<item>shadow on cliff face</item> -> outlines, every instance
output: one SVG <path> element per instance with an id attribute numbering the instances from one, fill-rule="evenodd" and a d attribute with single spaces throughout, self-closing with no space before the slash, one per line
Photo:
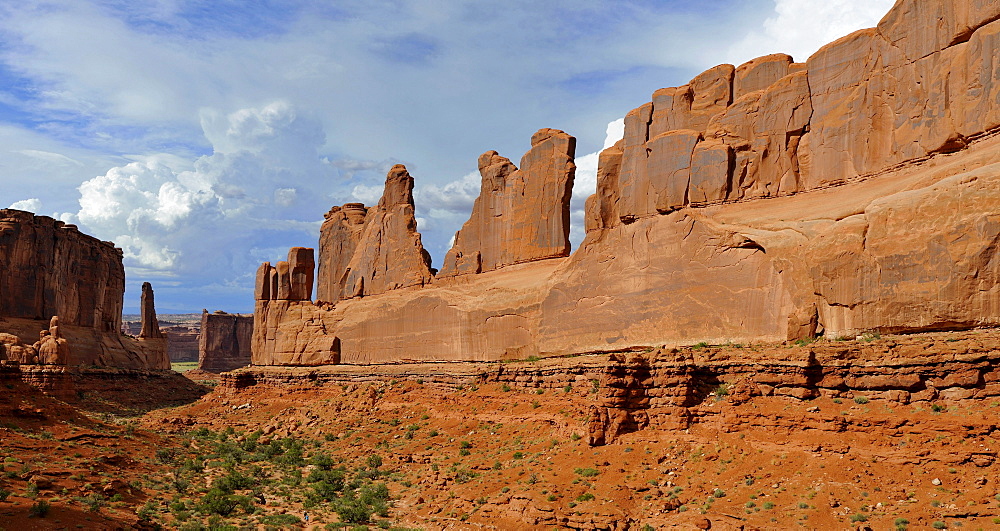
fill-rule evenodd
<path id="1" fill-rule="evenodd" d="M 188 378 L 171 370 L 148 370 L 42 365 L 14 365 L 4 365 L 3 379 L 17 380 L 84 413 L 128 417 L 139 416 L 153 410 L 180 406 L 194 402 L 211 391 L 212 387 Z"/>
<path id="2" fill-rule="evenodd" d="M 78 401 L 75 405 L 88 412 L 103 413 L 128 417 L 139 416 L 154 410 L 177 407 L 195 402 L 205 395 L 212 391 L 212 387 L 195 381 L 173 371 L 128 371 L 133 374 L 121 374 L 117 371 L 105 371 L 94 369 L 82 372 L 75 391 Z"/>

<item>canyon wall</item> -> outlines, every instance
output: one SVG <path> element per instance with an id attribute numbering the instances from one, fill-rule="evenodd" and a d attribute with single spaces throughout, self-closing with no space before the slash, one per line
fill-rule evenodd
<path id="1" fill-rule="evenodd" d="M 251 360 L 251 344 L 253 332 L 253 316 L 249 315 L 231 314 L 219 311 L 213 313 L 203 310 L 199 343 L 198 369 L 210 372 L 224 372 L 249 365 Z"/>
<path id="2" fill-rule="evenodd" d="M 899 0 L 877 27 L 860 31 L 828 44 L 802 64 L 780 53 L 739 65 L 719 65 L 697 76 L 687 85 L 662 89 L 626 116 L 624 139 L 600 154 L 596 194 L 586 201 L 586 239 L 569 258 L 558 244 L 566 237 L 558 220 L 569 198 L 558 193 L 508 193 L 508 184 L 524 178 L 523 190 L 562 190 L 572 179 L 572 142 L 561 131 L 535 135 L 562 142 L 544 151 L 536 141 L 518 169 L 493 151 L 481 156 L 482 193 L 436 278 L 404 257 L 372 267 L 371 257 L 385 256 L 384 242 L 412 242 L 416 224 L 390 225 L 369 213 L 341 231 L 350 245 L 321 246 L 320 264 L 345 264 L 326 272 L 319 287 L 341 294 L 316 305 L 305 298 L 257 297 L 253 363 L 281 365 L 423 361 L 492 360 L 628 350 L 703 342 L 786 341 L 816 336 L 853 337 L 862 333 L 960 329 L 1000 325 L 1000 69 L 1000 2 Z M 379 240 L 353 237 L 356 223 L 385 231 Z M 326 250 L 351 247 L 351 260 Z M 393 275 L 412 279 L 386 283 Z"/>
<path id="3" fill-rule="evenodd" d="M 158 327 L 167 340 L 167 354 L 171 362 L 187 362 L 198 361 L 199 349 L 199 332 L 200 320 L 196 323 L 179 323 L 158 319 Z M 124 321 L 122 325 L 122 332 L 127 335 L 136 336 L 140 334 L 142 327 L 141 321 Z"/>
<path id="4" fill-rule="evenodd" d="M 112 244 L 81 233 L 76 227 L 51 218 L 13 209 L 0 209 L 0 331 L 6 339 L 0 342 L 6 352 L 19 352 L 18 357 L 28 358 L 19 348 L 42 343 L 40 333 L 67 343 L 57 355 L 37 357 L 40 363 L 111 366 L 142 369 L 169 369 L 165 339 L 158 337 L 134 339 L 121 335 L 125 277 L 121 251 Z"/>
<path id="5" fill-rule="evenodd" d="M 175 324 L 168 324 L 162 321 L 161 324 L 166 324 L 161 329 L 166 336 L 167 340 L 167 348 L 168 356 L 171 362 L 187 362 L 198 361 L 199 357 L 199 337 L 200 333 L 198 327 Z"/>

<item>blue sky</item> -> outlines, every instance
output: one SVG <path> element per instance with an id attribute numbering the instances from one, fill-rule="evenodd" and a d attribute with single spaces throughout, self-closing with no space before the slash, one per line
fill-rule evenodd
<path id="1" fill-rule="evenodd" d="M 426 246 L 438 264 L 478 193 L 477 156 L 492 148 L 517 162 L 535 129 L 560 128 L 578 137 L 579 181 L 574 194 L 574 221 L 593 187 L 594 155 L 619 128 L 609 126 L 661 87 L 681 85 L 709 66 L 784 51 L 802 60 L 825 42 L 875 23 L 891 6 L 891 0 L 830 0 L 819 5 L 801 0 L 604 1 L 582 0 L 482 2 L 478 1 L 149 0 L 57 0 L 10 3 L 0 6 L 0 147 L 0 206 L 12 205 L 79 224 L 84 231 L 123 247 L 128 277 L 126 312 L 137 309 L 141 282 L 153 282 L 160 313 L 209 310 L 248 311 L 252 308 L 252 276 L 259 261 L 279 261 L 291 245 L 315 246 L 322 214 L 331 206 L 358 200 L 376 202 L 388 167 L 403 162 L 415 177 L 418 223 Z"/>

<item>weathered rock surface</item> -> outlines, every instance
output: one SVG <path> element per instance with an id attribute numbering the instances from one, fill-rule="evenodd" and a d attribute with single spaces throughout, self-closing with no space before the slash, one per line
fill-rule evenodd
<path id="1" fill-rule="evenodd" d="M 568 256 L 571 248 L 569 240 L 569 207 L 575 172 L 575 138 L 561 131 L 543 128 L 533 135 L 530 150 L 522 157 L 520 169 L 494 151 L 488 151 L 479 157 L 479 170 L 482 177 L 481 192 L 474 205 L 471 217 L 456 235 L 454 244 L 445 257 L 439 277 L 488 271 L 509 265 L 548 258 Z"/>
<path id="2" fill-rule="evenodd" d="M 264 262 L 258 269 L 256 278 L 255 295 L 256 300 L 284 300 L 307 301 L 311 299 L 313 285 L 315 264 L 313 248 L 294 247 L 289 250 L 287 261 L 280 261 L 274 266 Z"/>
<path id="3" fill-rule="evenodd" d="M 121 251 L 109 242 L 103 242 L 79 232 L 75 225 L 69 225 L 51 218 L 17 210 L 0 208 L 0 315 L 26 319 L 48 320 L 55 315 L 60 315 L 64 325 L 90 327 L 107 332 L 117 332 L 121 325 L 122 298 L 125 278 Z"/>
<path id="4" fill-rule="evenodd" d="M 362 203 L 348 203 L 340 207 L 333 207 L 325 216 L 325 220 L 320 231 L 317 282 L 317 299 L 321 301 L 334 302 L 340 299 L 347 281 L 348 266 L 353 256 L 363 232 L 367 211 Z"/>
<path id="5" fill-rule="evenodd" d="M 624 140 L 601 153 L 596 195 L 587 200 L 587 238 L 573 256 L 511 267 L 502 254 L 523 251 L 523 236 L 512 238 L 489 217 L 516 212 L 497 191 L 517 172 L 507 160 L 489 151 L 481 160 L 483 193 L 433 286 L 392 292 L 367 289 L 368 276 L 358 274 L 357 256 L 385 254 L 371 239 L 358 239 L 345 288 L 350 295 L 382 295 L 318 306 L 304 301 L 258 305 L 253 361 L 262 364 L 383 363 L 411 360 L 494 360 L 713 342 L 853 337 L 866 331 L 903 332 L 1000 326 L 1000 96 L 1000 3 L 899 1 L 877 28 L 859 31 L 824 47 L 802 64 L 782 54 L 710 69 L 682 87 L 662 89 L 626 116 Z"/>
<path id="6" fill-rule="evenodd" d="M 70 349 L 68 341 L 61 334 L 59 328 L 59 321 L 58 316 L 52 316 L 48 330 L 42 330 L 39 334 L 39 340 L 33 345 L 33 349 L 37 352 L 37 360 L 39 364 L 58 365 L 67 365 L 70 358 Z"/>
<path id="7" fill-rule="evenodd" d="M 165 340 L 161 338 L 135 340 L 121 335 L 123 297 L 125 281 L 122 252 L 109 242 L 103 242 L 79 232 L 76 226 L 25 211 L 0 208 L 0 328 L 8 339 L 3 341 L 9 358 L 31 364 L 33 355 L 24 349 L 33 350 L 37 363 L 81 365 L 98 365 L 145 369 L 169 369 Z M 46 338 L 39 338 L 44 330 Z"/>
<path id="8" fill-rule="evenodd" d="M 383 194 L 377 206 L 368 210 L 362 232 L 354 253 L 348 265 L 342 298 L 374 295 L 397 289 L 428 284 L 433 277 L 430 270 L 431 258 L 422 245 L 420 234 L 417 230 L 412 192 L 414 181 L 403 165 L 395 165 L 388 173 Z"/>
<path id="9" fill-rule="evenodd" d="M 213 313 L 203 310 L 199 343 L 198 369 L 210 372 L 224 372 L 248 365 L 251 360 L 251 345 L 253 333 L 253 315 L 230 314 L 219 310 Z"/>
<path id="10" fill-rule="evenodd" d="M 189 362 L 198 360 L 199 343 L 199 332 L 200 320 L 194 323 L 186 322 L 182 324 L 157 318 L 158 328 L 167 340 L 167 354 L 170 362 Z M 121 332 L 124 334 L 136 337 L 141 333 L 142 327 L 141 321 L 123 321 Z"/>
<path id="11" fill-rule="evenodd" d="M 154 292 L 149 282 L 142 283 L 142 290 L 140 308 L 141 314 L 141 329 L 139 334 L 139 338 L 161 338 L 165 337 L 160 330 L 155 310 Z"/>
<path id="12" fill-rule="evenodd" d="M 197 361 L 199 357 L 199 328 L 195 326 L 182 325 L 178 324 L 170 324 L 161 328 L 167 339 L 168 356 L 171 362 L 182 362 Z M 161 324 L 165 324 L 161 320 Z"/>

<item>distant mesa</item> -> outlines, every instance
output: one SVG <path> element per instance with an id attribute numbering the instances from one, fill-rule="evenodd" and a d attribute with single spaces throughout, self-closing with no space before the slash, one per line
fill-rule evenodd
<path id="1" fill-rule="evenodd" d="M 198 370 L 219 373 L 232 370 L 249 365 L 251 360 L 251 344 L 253 333 L 253 315 L 230 314 L 220 310 L 210 313 L 203 309 L 199 340 Z"/>
<path id="2" fill-rule="evenodd" d="M 539 130 L 519 166 L 492 150 L 480 156 L 481 192 L 437 275 L 433 275 L 413 217 L 412 179 L 401 165 L 390 170 L 381 202 L 372 208 L 354 202 L 329 210 L 320 232 L 315 303 L 301 284 L 310 276 L 312 249 L 294 248 L 287 261 L 258 270 L 253 339 L 254 365 L 372 364 L 411 361 L 489 361 L 592 352 L 623 351 L 706 341 L 781 341 L 818 336 L 849 338 L 868 331 L 901 332 L 1000 326 L 1000 283 L 996 210 L 1000 195 L 1000 86 L 991 70 L 1000 49 L 1000 4 L 900 0 L 878 25 L 828 44 L 801 64 L 783 53 L 711 68 L 682 86 L 660 89 L 626 116 L 624 139 L 600 153 L 596 193 L 586 201 L 586 239 L 573 255 L 568 254 L 568 207 L 575 170 L 573 137 L 555 129 Z"/>

